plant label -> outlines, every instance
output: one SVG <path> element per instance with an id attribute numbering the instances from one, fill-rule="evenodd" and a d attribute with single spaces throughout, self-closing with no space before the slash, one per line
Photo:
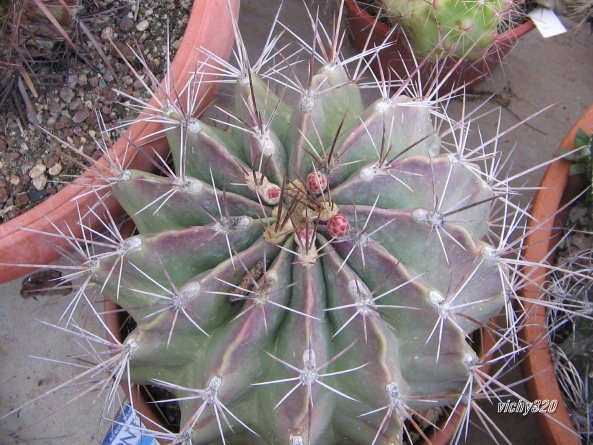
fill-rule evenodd
<path id="1" fill-rule="evenodd" d="M 567 31 L 566 29 L 554 11 L 546 8 L 538 7 L 528 14 L 536 27 L 544 38 L 552 37 L 553 36 L 564 33 Z"/>

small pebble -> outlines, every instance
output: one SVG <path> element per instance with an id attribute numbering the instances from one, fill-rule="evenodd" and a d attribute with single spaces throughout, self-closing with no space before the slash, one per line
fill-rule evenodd
<path id="1" fill-rule="evenodd" d="M 59 97 L 67 103 L 70 103 L 72 99 L 73 99 L 75 95 L 74 91 L 70 88 L 66 87 L 63 87 L 59 89 Z"/>
<path id="2" fill-rule="evenodd" d="M 78 98 L 78 97 L 73 100 L 70 103 L 68 107 L 70 111 L 75 111 L 81 108 L 82 106 L 82 102 L 81 98 Z"/>
<path id="3" fill-rule="evenodd" d="M 40 191 L 44 189 L 47 182 L 47 178 L 44 174 L 32 180 L 32 183 L 35 188 L 36 189 Z"/>
<path id="4" fill-rule="evenodd" d="M 79 124 L 85 121 L 89 115 L 91 113 L 90 112 L 87 108 L 83 108 L 75 113 L 72 119 L 73 123 Z"/>
<path id="5" fill-rule="evenodd" d="M 134 26 L 134 21 L 127 17 L 125 17 L 120 21 L 119 26 L 120 30 L 124 31 L 125 32 L 131 31 Z"/>
<path id="6" fill-rule="evenodd" d="M 95 144 L 92 144 L 88 143 L 90 144 L 85 144 L 83 147 L 83 153 L 88 156 L 92 156 L 96 148 Z"/>
<path id="7" fill-rule="evenodd" d="M 588 207 L 579 206 L 575 206 L 570 209 L 569 214 L 569 219 L 574 223 L 578 222 L 579 221 L 586 216 L 586 215 L 588 211 Z"/>
<path id="8" fill-rule="evenodd" d="M 34 188 L 36 189 L 32 189 L 28 192 L 28 196 L 30 203 L 31 201 L 33 202 L 38 201 L 46 196 L 47 196 L 47 192 L 45 190 Z"/>
<path id="9" fill-rule="evenodd" d="M 108 40 L 113 38 L 114 36 L 114 30 L 112 27 L 108 26 L 101 31 L 101 38 L 105 40 Z"/>
<path id="10" fill-rule="evenodd" d="M 32 138 L 30 142 L 30 144 L 31 148 L 36 149 L 37 149 L 42 146 L 42 141 L 40 137 L 36 136 L 37 137 Z"/>
<path id="11" fill-rule="evenodd" d="M 32 168 L 35 164 L 31 162 L 23 162 L 20 167 L 21 172 L 23 176 L 21 178 L 21 183 L 23 179 L 23 177 L 31 178 L 27 174 Z"/>
<path id="12" fill-rule="evenodd" d="M 62 166 L 61 163 L 58 162 L 48 169 L 48 173 L 53 176 L 59 175 L 60 174 L 62 170 Z"/>
<path id="13" fill-rule="evenodd" d="M 18 161 L 21 157 L 21 154 L 17 152 L 10 152 L 5 154 L 5 161 L 9 163 Z"/>
<path id="14" fill-rule="evenodd" d="M 107 71 L 103 76 L 103 81 L 106 82 L 113 82 L 115 78 L 113 74 L 109 71 Z M 101 79 L 99 82 L 99 87 L 100 85 L 103 89 L 103 86 L 101 86 Z"/>
<path id="15" fill-rule="evenodd" d="M 136 29 L 139 31 L 144 31 L 149 27 L 149 23 L 148 20 L 143 20 L 136 25 Z"/>
<path id="16" fill-rule="evenodd" d="M 77 74 L 70 74 L 68 77 L 68 82 L 67 80 L 68 87 L 70 87 L 72 89 L 76 88 L 77 84 L 79 83 L 79 79 Z"/>
<path id="17" fill-rule="evenodd" d="M 44 174 L 47 169 L 46 165 L 40 164 L 36 164 L 36 165 L 32 167 L 29 171 L 29 176 L 31 179 L 35 179 L 40 177 Z"/>
<path id="18" fill-rule="evenodd" d="M 29 198 L 27 193 L 23 192 L 17 194 L 14 203 L 17 207 L 23 207 L 29 204 Z"/>
<path id="19" fill-rule="evenodd" d="M 49 111 L 51 116 L 55 118 L 59 116 L 60 116 L 61 108 L 59 101 L 54 100 L 49 103 Z"/>

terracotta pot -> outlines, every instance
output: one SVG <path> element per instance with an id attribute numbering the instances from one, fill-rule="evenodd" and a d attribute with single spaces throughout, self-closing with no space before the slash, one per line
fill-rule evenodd
<path id="1" fill-rule="evenodd" d="M 495 49 L 479 60 L 473 61 L 467 60 L 459 61 L 449 58 L 440 62 L 438 71 L 434 62 L 430 60 L 423 61 L 415 60 L 404 37 L 396 30 L 389 38 L 390 46 L 381 50 L 371 64 L 373 70 L 378 76 L 382 70 L 386 78 L 394 78 L 393 71 L 402 79 L 406 79 L 416 68 L 416 64 L 422 64 L 419 74 L 425 89 L 438 79 L 439 83 L 447 78 L 439 88 L 439 95 L 442 96 L 461 86 L 474 86 L 491 74 L 515 45 L 520 37 L 535 28 L 531 21 L 527 21 L 519 26 L 504 33 L 497 39 Z M 359 51 L 381 45 L 387 40 L 392 28 L 386 24 L 378 21 L 365 10 L 360 7 L 356 0 L 345 0 L 345 6 L 349 24 L 357 47 Z"/>
<path id="2" fill-rule="evenodd" d="M 530 400 L 558 400 L 558 409 L 548 417 L 542 414 L 536 415 L 539 425 L 548 444 L 579 445 L 581 442 L 578 436 L 570 434 L 569 430 L 574 430 L 559 387 L 555 375 L 547 337 L 546 320 L 546 309 L 542 304 L 524 303 L 527 317 L 520 333 L 523 340 L 531 346 L 522 363 L 522 372 L 527 379 L 526 386 Z M 525 259 L 536 264 L 553 260 L 555 247 L 562 234 L 562 228 L 568 216 L 569 207 L 559 211 L 567 203 L 577 196 L 584 189 L 584 182 L 580 176 L 569 176 L 570 162 L 563 160 L 559 160 L 549 165 L 540 184 L 541 189 L 536 193 L 530 213 L 536 221 L 530 220 L 530 228 L 536 228 L 526 240 Z M 542 267 L 529 267 L 524 270 L 530 281 L 521 292 L 522 297 L 536 300 L 541 298 L 541 288 L 546 280 L 548 270 Z M 574 139 L 579 127 L 590 134 L 593 130 L 593 105 L 577 122 L 561 144 L 560 148 L 574 149 Z"/>
<path id="3" fill-rule="evenodd" d="M 104 199 L 105 192 L 82 194 L 90 190 L 88 185 L 100 185 L 103 181 L 97 177 L 95 169 L 89 169 L 85 174 L 39 205 L 14 219 L 0 225 L 0 262 L 10 262 L 14 267 L 0 267 L 0 283 L 9 281 L 30 272 L 29 268 L 19 266 L 15 264 L 49 264 L 62 255 L 34 231 L 56 233 L 56 228 L 66 233 L 72 232 L 73 236 L 80 236 L 81 229 L 78 223 L 77 205 L 84 212 L 93 207 L 102 199 L 112 215 L 116 216 L 123 211 L 113 198 Z M 203 47 L 223 58 L 229 58 L 234 40 L 234 36 L 227 0 L 194 0 L 192 10 L 182 42 L 171 66 L 176 85 L 183 85 L 189 78 L 198 60 L 204 60 L 204 56 L 195 48 Z M 117 156 L 123 165 L 132 158 L 134 150 L 125 150 L 133 144 L 142 145 L 145 153 L 158 153 L 164 157 L 168 151 L 168 146 L 164 137 L 148 142 L 144 138 L 158 131 L 160 124 L 137 121 L 128 130 L 111 148 L 111 158 Z M 146 156 L 138 155 L 131 161 L 130 168 L 146 170 L 153 168 L 151 160 Z M 215 92 L 213 88 L 200 93 L 204 99 L 201 103 L 202 109 L 208 104 Z M 66 241 L 55 238 L 50 242 L 69 250 L 69 246 Z M 92 227 L 99 227 L 99 220 L 91 215 L 86 221 Z M 238 16 L 239 0 L 231 0 L 236 16 Z M 99 161 L 101 165 L 108 166 L 105 157 Z M 149 104 L 156 106 L 154 98 Z"/>

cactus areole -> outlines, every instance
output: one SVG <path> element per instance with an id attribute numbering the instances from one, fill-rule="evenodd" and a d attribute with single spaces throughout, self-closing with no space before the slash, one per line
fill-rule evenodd
<path id="1" fill-rule="evenodd" d="M 239 68 L 225 65 L 227 76 L 235 81 L 235 107 L 228 112 L 229 127 L 224 130 L 207 119 L 188 118 L 169 107 L 152 117 L 164 120 L 175 167 L 164 176 L 124 169 L 110 178 L 112 192 L 134 221 L 140 233 L 120 242 L 112 254 L 93 257 L 87 268 L 102 294 L 124 308 L 138 323 L 118 349 L 126 358 L 132 383 L 161 386 L 174 394 L 182 413 L 180 431 L 164 435 L 171 443 L 356 444 L 399 444 L 417 427 L 412 415 L 437 406 L 469 405 L 474 398 L 479 361 L 467 338 L 501 310 L 505 302 L 504 278 L 493 247 L 481 241 L 489 231 L 490 205 L 497 197 L 486 174 L 456 151 L 444 151 L 433 121 L 443 114 L 439 104 L 424 98 L 386 93 L 365 108 L 356 79 L 331 47 L 320 49 L 322 32 L 317 32 L 318 42 L 298 53 L 320 66 L 299 82 L 278 65 L 266 71 L 260 61 L 250 64 L 240 47 Z M 377 91 L 390 91 L 379 81 Z"/>

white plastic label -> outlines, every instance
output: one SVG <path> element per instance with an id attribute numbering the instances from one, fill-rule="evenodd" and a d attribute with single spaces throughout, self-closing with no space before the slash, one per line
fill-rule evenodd
<path id="1" fill-rule="evenodd" d="M 566 29 L 554 11 L 546 8 L 538 7 L 528 14 L 536 27 L 544 38 L 546 38 L 561 34 L 567 31 Z"/>
<path id="2" fill-rule="evenodd" d="M 159 445 L 155 438 L 151 436 L 142 433 L 143 429 L 143 425 L 136 413 L 129 405 L 125 405 L 123 412 L 119 416 L 116 423 L 114 424 L 101 445 Z"/>

